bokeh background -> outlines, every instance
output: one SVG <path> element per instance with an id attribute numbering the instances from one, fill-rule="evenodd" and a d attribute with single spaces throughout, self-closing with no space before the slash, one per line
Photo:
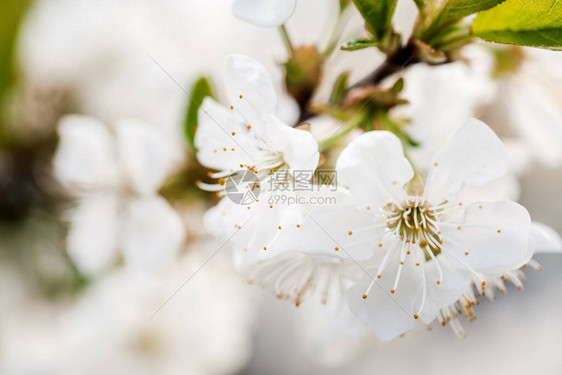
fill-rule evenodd
<path id="1" fill-rule="evenodd" d="M 190 278 L 222 244 L 205 233 L 202 221 L 203 213 L 214 201 L 194 187 L 195 178 L 204 173 L 186 144 L 182 128 L 189 100 L 185 92 L 199 76 L 210 77 L 220 97 L 223 93 L 223 66 L 228 53 L 248 54 L 265 64 L 279 88 L 283 78 L 281 63 L 287 57 L 276 29 L 258 29 L 231 16 L 229 0 L 2 0 L 0 11 L 0 374 L 368 374 L 374 373 L 463 374 L 561 374 L 562 310 L 562 260 L 556 255 L 539 255 L 536 259 L 544 265 L 542 273 L 528 270 L 524 292 L 511 287 L 493 303 L 483 301 L 477 309 L 478 319 L 464 325 L 469 337 L 459 340 L 448 327 L 421 328 L 389 343 L 380 342 L 364 327 L 352 325 L 344 317 L 309 302 L 297 308 L 250 284 L 233 270 L 227 247 Z M 177 156 L 177 174 L 181 180 L 161 192 L 181 215 L 187 232 L 187 243 L 176 265 L 152 276 L 131 274 L 118 268 L 97 281 L 82 274 L 66 253 L 67 213 L 74 200 L 53 177 L 53 156 L 57 146 L 57 123 L 62 116 L 73 113 L 89 115 L 109 123 L 131 116 L 159 126 L 174 140 L 170 145 Z M 519 201 L 528 208 L 534 220 L 545 223 L 562 233 L 562 165 L 540 163 L 531 159 L 518 175 Z M 337 15 L 337 0 L 299 0 L 297 11 L 286 27 L 298 44 L 324 44 Z M 337 52 L 329 62 L 324 79 L 327 89 L 339 71 L 352 68 L 351 80 L 358 80 L 384 59 L 373 49 L 353 53 Z M 512 137 L 505 123 L 506 109 L 491 101 L 471 114 L 487 121 L 501 136 Z M 401 0 L 395 17 L 396 24 L 408 31 L 415 19 L 413 2 Z M 360 36 L 364 25 L 355 14 L 343 34 Z M 562 109 L 562 95 L 549 97 Z M 541 79 L 552 80 L 547 70 Z M 562 118 L 552 125 L 562 128 Z"/>

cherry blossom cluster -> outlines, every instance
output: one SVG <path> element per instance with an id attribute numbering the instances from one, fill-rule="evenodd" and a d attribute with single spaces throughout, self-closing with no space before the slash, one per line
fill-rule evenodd
<path id="1" fill-rule="evenodd" d="M 205 228 L 231 248 L 235 267 L 249 281 L 298 306 L 305 302 L 352 313 L 353 319 L 372 329 L 382 341 L 388 341 L 413 329 L 416 324 L 450 326 L 458 336 L 466 335 L 460 319 L 474 319 L 474 307 L 482 296 L 493 300 L 497 291 L 504 293 L 508 282 L 523 290 L 524 268 L 542 269 L 533 257 L 537 252 L 562 251 L 561 238 L 549 227 L 531 220 L 528 211 L 497 183 L 515 180 L 513 156 L 487 123 L 471 118 L 478 107 L 502 88 L 492 85 L 493 65 L 478 49 L 465 48 L 463 57 L 488 70 L 482 75 L 422 43 L 402 43 L 393 28 L 376 41 L 360 39 L 341 47 L 348 50 L 376 45 L 386 56 L 386 78 L 348 85 L 345 81 L 337 101 L 337 80 L 330 99 L 319 105 L 311 99 L 321 85 L 320 79 L 342 30 L 337 25 L 327 47 L 293 46 L 284 25 L 296 10 L 297 0 L 233 0 L 233 16 L 260 27 L 278 27 L 287 48 L 285 87 L 282 93 L 260 61 L 240 54 L 227 57 L 222 101 L 209 92 L 199 98 L 189 95 L 189 111 L 195 102 L 197 125 L 188 136 L 200 166 L 208 176 L 195 184 L 199 189 L 216 194 L 217 202 L 203 217 Z M 73 115 L 62 118 L 59 125 L 59 145 L 53 162 L 55 176 L 77 201 L 70 213 L 67 251 L 76 267 L 92 279 L 122 263 L 128 268 L 144 271 L 175 263 L 186 242 L 186 227 L 173 201 L 160 193 L 179 163 L 173 149 L 178 145 L 160 129 L 143 121 L 125 119 L 108 125 L 90 117 Z M 508 107 L 518 133 L 545 164 L 560 163 L 558 109 L 542 89 L 509 89 L 497 104 Z M 541 52 L 528 53 L 534 59 L 514 60 L 526 74 L 514 74 L 500 84 L 530 88 Z M 351 1 L 340 1 L 340 21 L 351 7 Z M 393 60 L 403 52 L 411 55 L 398 62 Z M 540 126 L 528 126 L 538 117 Z M 553 91 L 553 84 L 539 82 Z M 326 117 L 329 127 L 321 127 Z"/>
<path id="2" fill-rule="evenodd" d="M 336 167 L 338 185 L 313 185 L 312 190 L 282 189 L 286 196 L 312 195 L 336 197 L 332 205 L 272 204 L 268 197 L 280 192 L 265 181 L 283 169 L 286 180 L 278 183 L 294 187 L 295 170 L 317 170 L 319 159 L 318 145 L 308 131 L 285 124 L 274 114 L 277 105 L 275 91 L 265 68 L 258 62 L 248 57 L 237 55 L 227 61 L 227 84 L 230 102 L 225 106 L 207 97 L 200 110 L 196 141 L 199 162 L 215 171 L 208 174 L 219 181 L 215 184 L 201 184 L 202 188 L 214 191 L 223 199 L 206 214 L 206 225 L 214 233 L 231 241 L 237 268 L 247 273 L 251 280 L 272 289 L 278 297 L 292 300 L 297 306 L 310 296 L 317 296 L 322 303 L 343 301 L 360 320 L 372 327 L 381 339 L 389 340 L 412 329 L 417 319 L 428 325 L 437 319 L 443 323 L 453 318 L 456 304 L 470 305 L 477 303 L 472 293 L 474 287 L 481 291 L 488 291 L 490 277 L 512 274 L 529 262 L 540 241 L 541 230 L 532 225 L 529 214 L 524 207 L 510 200 L 480 201 L 477 196 L 462 196 L 466 187 L 481 187 L 505 174 L 508 169 L 507 153 L 503 144 L 487 125 L 475 119 L 468 119 L 445 147 L 435 154 L 425 177 L 416 172 L 404 154 L 401 141 L 392 133 L 385 131 L 371 131 L 358 136 L 341 152 Z M 242 204 L 229 198 L 224 179 L 240 170 L 247 170 L 259 179 L 260 192 L 253 202 Z M 251 190 L 256 183 L 236 186 Z"/>

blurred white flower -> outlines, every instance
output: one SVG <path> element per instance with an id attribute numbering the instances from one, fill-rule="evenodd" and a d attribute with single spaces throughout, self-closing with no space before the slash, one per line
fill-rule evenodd
<path id="1" fill-rule="evenodd" d="M 8 375 L 34 374 L 43 373 L 56 373 L 51 370 L 55 362 L 52 349 L 54 348 L 52 338 L 58 334 L 54 323 L 62 310 L 61 306 L 55 305 L 38 295 L 37 290 L 29 285 L 30 279 L 29 275 L 23 273 L 17 268 L 4 261 L 0 266 L 0 304 L 2 308 L 2 314 L 0 314 L 0 323 L 2 327 L 0 331 L 0 373 Z"/>
<path id="2" fill-rule="evenodd" d="M 408 155 L 414 162 L 416 170 L 425 173 L 430 166 L 433 155 L 450 141 L 468 117 L 480 118 L 482 107 L 490 103 L 496 93 L 495 85 L 481 73 L 482 67 L 473 58 L 468 62 L 456 62 L 440 66 L 415 65 L 408 68 L 403 77 L 405 84 L 402 96 L 410 102 L 406 105 L 397 107 L 392 114 L 397 117 L 403 117 L 410 120 L 405 129 L 408 133 L 419 145 L 408 149 Z M 529 155 L 520 142 L 509 139 L 501 138 L 507 150 L 510 166 L 508 173 L 482 187 L 468 187 L 462 192 L 461 200 L 466 201 L 480 200 L 491 201 L 503 199 L 518 200 L 520 192 L 519 182 L 517 176 L 525 172 L 529 162 Z M 474 49 L 469 49 L 472 56 Z"/>
<path id="3" fill-rule="evenodd" d="M 232 13 L 237 17 L 256 26 L 269 27 L 279 26 L 285 23 L 294 13 L 296 5 L 296 0 L 234 0 L 232 7 Z"/>
<path id="4" fill-rule="evenodd" d="M 193 256 L 166 272 L 166 276 L 158 280 L 118 272 L 87 291 L 78 304 L 62 320 L 66 353 L 62 353 L 67 373 L 114 374 L 132 373 L 143 374 L 159 373 L 168 374 L 226 374 L 234 372 L 244 364 L 250 353 L 250 325 L 252 318 L 250 306 L 242 296 L 244 285 L 236 282 L 236 275 L 209 266 L 200 272 L 171 300 L 153 316 L 156 311 L 185 279 L 197 269 L 199 261 Z"/>
<path id="5" fill-rule="evenodd" d="M 479 107 L 491 100 L 494 92 L 492 85 L 477 74 L 465 62 L 456 62 L 440 66 L 430 66 L 419 64 L 409 67 L 404 74 L 404 89 L 401 95 L 410 102 L 406 105 L 397 107 L 393 112 L 396 116 L 405 117 L 411 121 L 405 128 L 415 141 L 419 142 L 419 146 L 410 148 L 408 153 L 419 168 L 426 168 L 430 165 L 433 155 L 447 143 L 469 117 L 475 117 Z"/>
<path id="6" fill-rule="evenodd" d="M 370 277 L 365 277 L 348 291 L 348 299 L 351 309 L 358 317 L 373 327 L 381 339 L 389 340 L 414 327 L 413 317 L 428 323 L 434 320 L 439 310 L 457 300 L 477 273 L 483 271 L 507 271 L 517 269 L 529 260 L 528 237 L 530 219 L 526 210 L 518 204 L 506 200 L 498 202 L 464 204 L 456 198 L 465 185 L 481 186 L 507 172 L 507 158 L 502 143 L 486 125 L 476 120 L 470 120 L 463 126 L 447 146 L 434 157 L 425 188 L 404 156 L 399 138 L 387 132 L 371 132 L 357 138 L 341 153 L 337 167 L 339 179 L 349 187 L 357 201 L 366 211 L 375 210 L 371 222 L 362 229 L 370 234 L 369 249 L 376 243 L 385 254 L 377 269 L 366 270 Z"/>
<path id="7" fill-rule="evenodd" d="M 523 54 L 520 64 L 514 72 L 502 74 L 498 81 L 498 100 L 509 124 L 528 146 L 540 162 L 548 166 L 553 167 L 562 165 L 562 149 L 560 145 L 562 141 L 562 74 L 560 70 L 562 58 L 558 52 L 533 48 L 520 48 L 520 53 Z"/>
<path id="8" fill-rule="evenodd" d="M 135 120 L 123 120 L 111 128 L 93 118 L 83 116 L 71 115 L 61 119 L 58 129 L 60 140 L 54 159 L 54 174 L 61 183 L 77 200 L 77 205 L 70 213 L 70 228 L 67 239 L 67 251 L 79 268 L 88 274 L 100 272 L 116 262 L 120 251 L 128 266 L 138 269 L 150 269 L 173 261 L 184 240 L 184 228 L 181 218 L 165 200 L 157 194 L 158 189 L 172 170 L 174 159 L 167 139 L 157 127 Z"/>
<path id="9" fill-rule="evenodd" d="M 194 80 L 202 75 L 211 77 L 215 83 L 224 79 L 224 59 L 231 53 L 247 54 L 262 61 L 272 74 L 275 86 L 281 89 L 284 78 L 278 61 L 286 60 L 286 52 L 276 29 L 263 29 L 257 34 L 255 27 L 239 20 L 230 11 L 231 0 L 217 0 L 210 2 L 188 2 L 181 0 L 163 0 L 157 3 L 150 0 L 139 0 L 132 3 L 128 0 L 83 0 L 79 3 L 72 0 L 39 0 L 34 3 L 23 29 L 19 48 L 19 56 L 25 76 L 39 87 L 66 89 L 71 91 L 73 99 L 81 112 L 95 116 L 105 121 L 112 122 L 124 116 L 138 118 L 161 126 L 179 137 L 188 97 L 151 59 L 151 55 L 186 91 Z M 319 9 L 315 0 L 301 0 L 296 14 L 289 22 L 295 44 L 310 44 L 327 37 L 334 23 L 333 17 L 337 12 L 337 0 L 333 0 Z M 298 116 L 296 103 L 279 90 L 279 102 L 287 105 L 277 115 L 286 122 L 293 123 Z M 216 89 L 220 97 L 225 92 L 220 84 Z M 184 145 L 178 142 L 177 148 Z"/>
<path id="10" fill-rule="evenodd" d="M 37 373 L 70 375 L 75 374 L 232 374 L 241 370 L 251 355 L 251 344 L 254 309 L 253 300 L 247 288 L 220 254 L 198 271 L 205 258 L 201 255 L 216 250 L 220 244 L 211 241 L 194 243 L 192 251 L 173 265 L 151 275 L 144 275 L 129 272 L 125 269 L 116 270 L 100 281 L 92 284 L 73 302 L 51 306 L 51 312 L 40 304 L 38 298 L 28 305 L 34 316 L 22 314 L 27 321 L 18 316 L 2 317 L 2 323 L 16 324 L 13 329 L 3 331 L 0 338 L 9 350 L 2 350 L 3 357 L 0 366 L 1 373 L 13 375 Z M 194 275 L 171 300 L 167 300 L 190 276 Z"/>

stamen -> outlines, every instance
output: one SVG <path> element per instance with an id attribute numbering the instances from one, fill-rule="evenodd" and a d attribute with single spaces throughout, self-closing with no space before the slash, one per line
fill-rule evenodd
<path id="1" fill-rule="evenodd" d="M 393 287 L 393 290 L 396 290 L 399 282 L 402 270 L 404 266 L 404 262 L 406 254 L 406 246 L 404 242 L 402 245 L 400 257 L 400 264 L 399 264 Z M 411 245 L 407 245 L 408 249 L 412 246 Z"/>
<path id="2" fill-rule="evenodd" d="M 439 279 L 437 283 L 438 285 L 442 282 L 443 278 L 443 272 L 439 262 L 436 258 L 435 254 L 431 248 L 427 250 L 427 252 L 435 263 L 439 274 Z M 433 240 L 434 241 L 432 237 L 427 235 L 426 239 L 430 244 Z M 434 248 L 438 248 L 439 247 L 434 244 Z"/>
<path id="3" fill-rule="evenodd" d="M 531 259 L 527 264 L 534 269 L 539 272 L 543 270 L 543 266 L 540 263 L 533 259 Z"/>
<path id="4" fill-rule="evenodd" d="M 218 192 L 224 190 L 224 186 L 223 186 L 219 184 L 208 184 L 201 181 L 197 181 L 196 184 L 200 189 L 211 192 Z"/>
<path id="5" fill-rule="evenodd" d="M 382 274 L 391 255 L 396 247 L 398 243 L 395 242 L 391 248 L 386 253 L 378 268 L 376 278 L 373 278 L 366 291 L 363 295 L 368 295 L 370 291 L 376 282 L 376 280 L 380 279 Z M 367 297 L 362 297 L 365 298 Z"/>
<path id="6" fill-rule="evenodd" d="M 424 265 L 419 268 L 421 269 L 422 283 L 422 299 L 419 307 L 416 314 L 414 315 L 421 315 L 425 305 L 427 290 L 427 282 L 425 276 Z M 419 263 L 419 251 L 415 251 L 416 255 L 416 261 L 418 265 Z"/>

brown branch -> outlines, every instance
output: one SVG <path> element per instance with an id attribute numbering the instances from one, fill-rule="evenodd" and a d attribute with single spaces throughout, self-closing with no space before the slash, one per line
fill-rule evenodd
<path id="1" fill-rule="evenodd" d="M 384 80 L 409 66 L 419 62 L 417 50 L 413 42 L 409 42 L 408 44 L 402 47 L 395 53 L 387 57 L 385 61 L 371 73 L 350 87 L 353 88 L 367 86 L 375 86 L 381 84 Z M 299 102 L 299 107 L 301 110 L 301 115 L 297 123 L 298 124 L 302 123 L 316 115 L 310 111 L 310 99 L 306 102 Z M 308 99 L 312 98 L 311 94 Z"/>

